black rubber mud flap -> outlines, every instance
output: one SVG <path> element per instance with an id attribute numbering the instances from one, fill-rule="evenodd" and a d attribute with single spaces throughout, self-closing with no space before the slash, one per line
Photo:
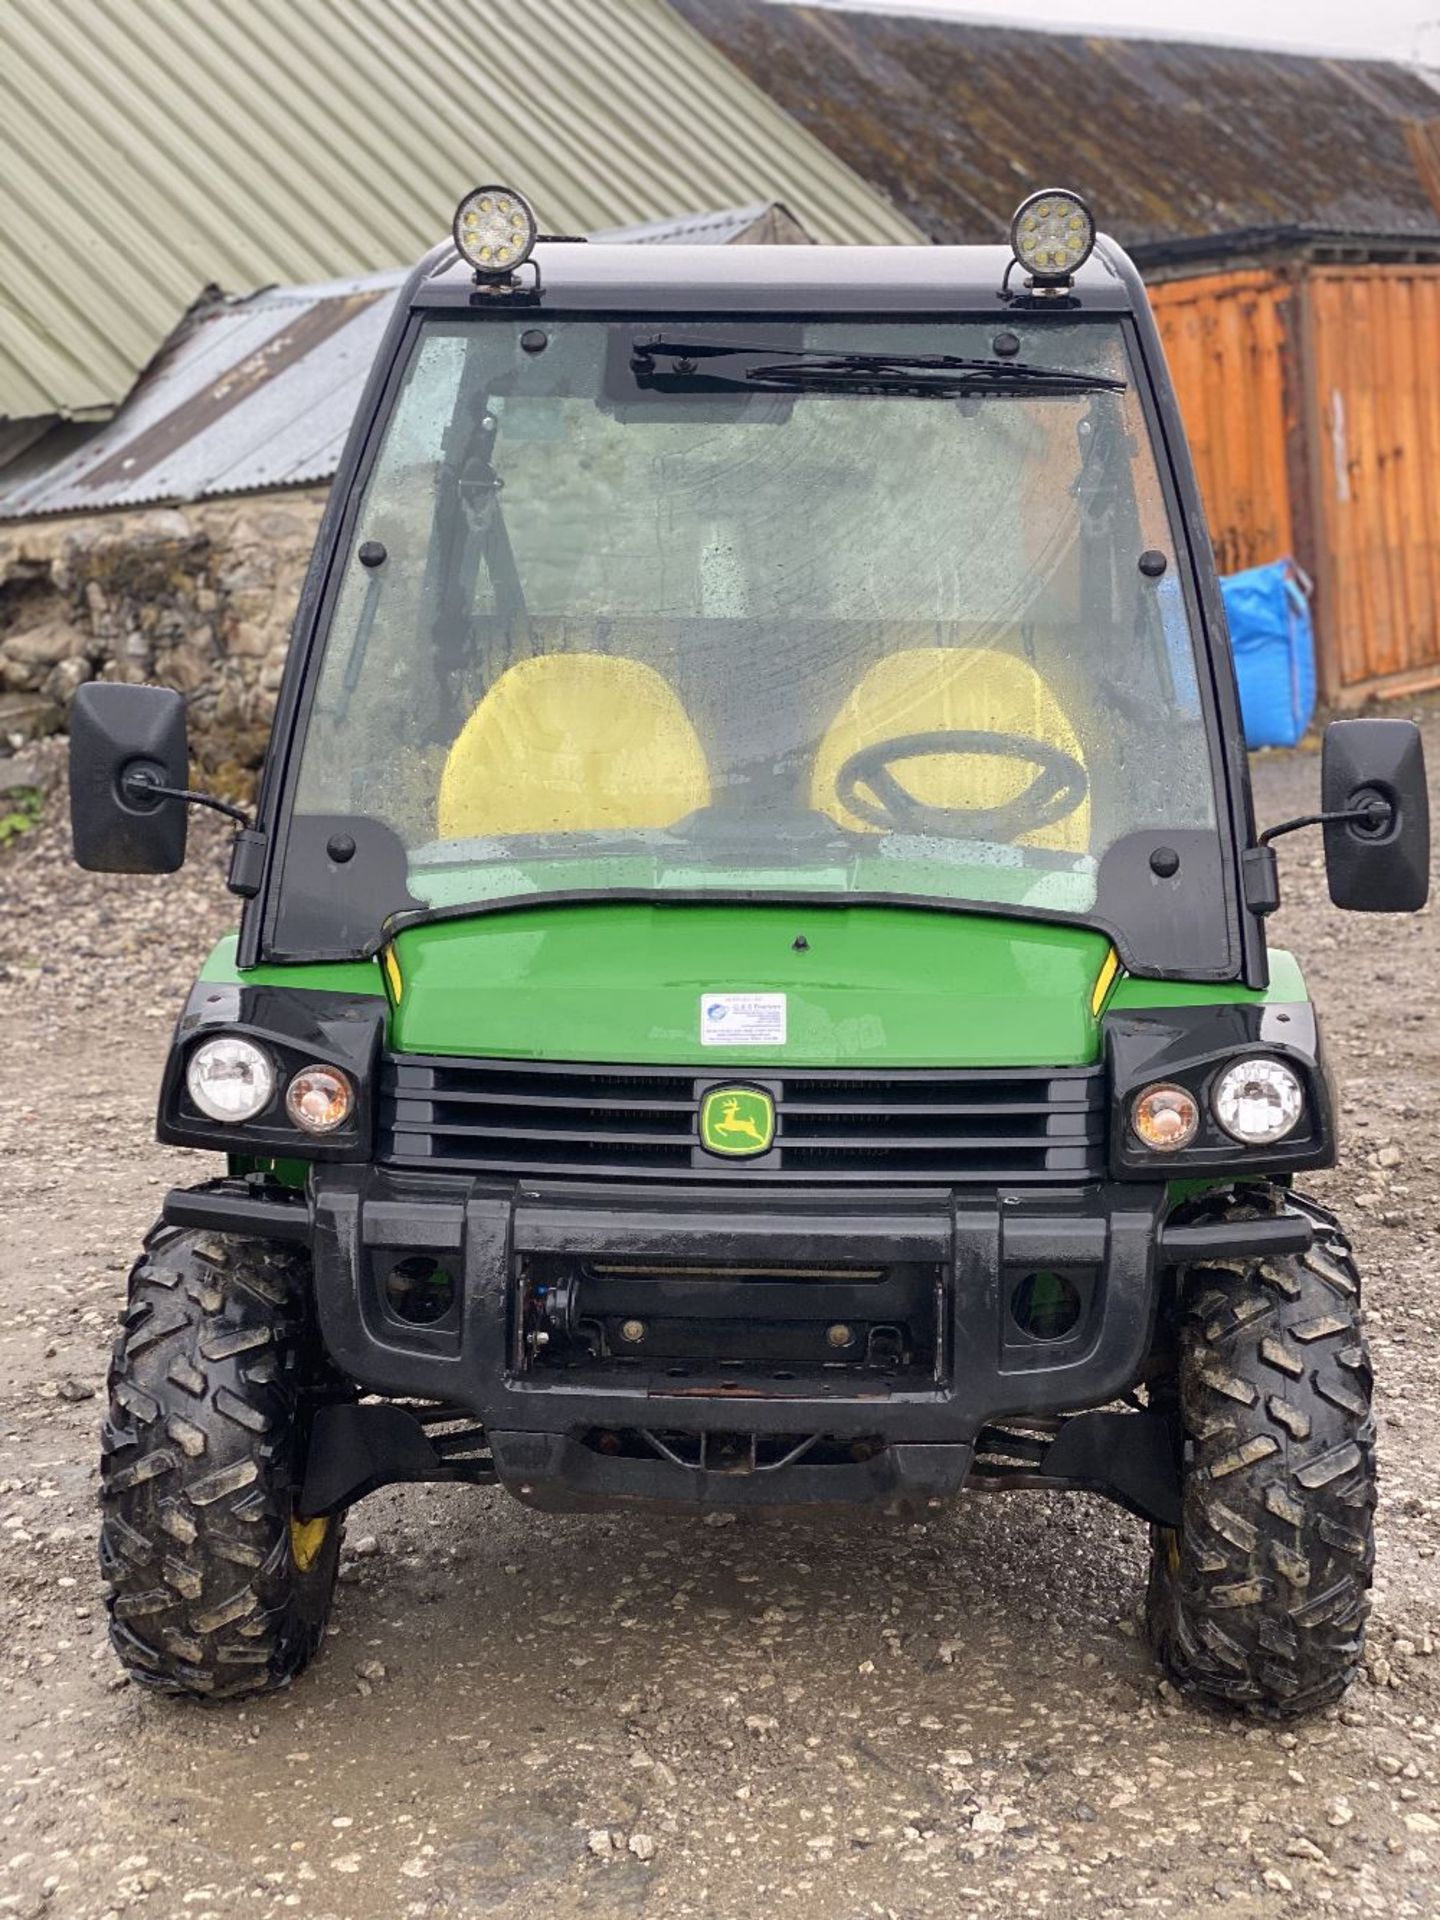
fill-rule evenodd
<path id="1" fill-rule="evenodd" d="M 419 1423 L 407 1409 L 383 1403 L 325 1405 L 314 1417 L 299 1510 L 314 1518 L 337 1512 L 384 1485 L 400 1482 L 432 1481 L 444 1478 L 442 1461 Z"/>
<path id="2" fill-rule="evenodd" d="M 1044 1456 L 1043 1474 L 1114 1497 L 1140 1517 L 1170 1528 L 1181 1525 L 1182 1493 L 1173 1430 L 1163 1415 L 1151 1412 L 1096 1410 L 1069 1418 Z"/>

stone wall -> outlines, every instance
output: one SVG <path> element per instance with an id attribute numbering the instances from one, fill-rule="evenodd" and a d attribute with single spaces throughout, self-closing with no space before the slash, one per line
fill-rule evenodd
<path id="1" fill-rule="evenodd" d="M 170 685 L 187 695 L 194 758 L 212 783 L 243 789 L 263 753 L 298 595 L 325 501 L 325 488 L 204 501 L 182 509 L 161 508 L 0 524 L 0 756 L 64 726 L 68 702 L 81 682 L 97 678 Z"/>

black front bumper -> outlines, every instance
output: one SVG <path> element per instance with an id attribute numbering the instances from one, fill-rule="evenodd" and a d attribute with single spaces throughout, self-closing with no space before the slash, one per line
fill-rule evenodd
<path id="1" fill-rule="evenodd" d="M 1025 1192 L 760 1190 L 741 1196 L 704 1189 L 609 1184 L 537 1186 L 340 1165 L 315 1169 L 308 1201 L 227 1181 L 168 1197 L 170 1221 L 310 1243 L 320 1328 L 335 1366 L 369 1393 L 445 1403 L 484 1425 L 498 1478 L 518 1497 L 548 1507 L 655 1501 L 687 1507 L 936 1499 L 957 1491 L 970 1473 L 978 1437 L 995 1422 L 1105 1406 L 1139 1379 L 1152 1343 L 1159 1268 L 1246 1250 L 1290 1251 L 1309 1243 L 1308 1221 L 1288 1215 L 1223 1227 L 1166 1226 L 1164 1187 L 1121 1183 Z M 640 1352 L 557 1365 L 535 1341 L 534 1279 L 571 1270 L 625 1276 L 616 1300 L 686 1315 L 712 1294 L 735 1351 L 706 1356 L 703 1317 L 684 1363 Z M 864 1313 L 864 1286 L 890 1302 L 898 1283 L 875 1276 L 902 1276 L 909 1315 L 926 1326 L 903 1362 L 880 1350 L 851 1365 L 820 1358 L 779 1366 L 765 1358 L 768 1340 L 808 1338 L 801 1316 Z M 1035 1273 L 1064 1275 L 1080 1304 L 1077 1322 L 1052 1338 L 1023 1329 L 1015 1315 L 1016 1291 Z M 387 1276 L 417 1258 L 453 1276 L 453 1303 L 428 1325 L 399 1317 Z"/>

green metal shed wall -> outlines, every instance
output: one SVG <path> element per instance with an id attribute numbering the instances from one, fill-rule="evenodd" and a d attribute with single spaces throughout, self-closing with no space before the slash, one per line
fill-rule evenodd
<path id="1" fill-rule="evenodd" d="M 550 231 L 584 232 L 683 212 L 779 199 L 818 241 L 919 241 L 919 232 L 767 97 L 662 0 L 0 0 L 0 418 L 108 415 L 207 284 L 235 293 L 275 282 L 313 282 L 401 265 L 441 238 L 460 191 L 484 178 L 509 179 L 531 196 Z"/>

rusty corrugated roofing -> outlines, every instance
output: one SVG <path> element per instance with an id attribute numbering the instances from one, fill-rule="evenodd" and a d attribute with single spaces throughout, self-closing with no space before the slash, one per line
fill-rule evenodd
<path id="1" fill-rule="evenodd" d="M 817 239 L 907 242 L 921 238 L 890 206 L 659 0 L 224 0 L 0 0 L 0 418 L 108 416 L 207 285 L 236 294 L 273 282 L 315 282 L 380 270 L 416 257 L 443 235 L 458 195 L 480 177 L 510 179 L 529 195 L 548 230 L 568 233 L 655 219 L 676 210 L 782 199 Z"/>
<path id="2" fill-rule="evenodd" d="M 54 513 L 111 510 L 326 481 L 333 475 L 371 362 L 406 269 L 398 269 L 354 280 L 274 289 L 237 301 L 217 301 L 185 324 L 149 370 L 114 420 L 88 429 L 66 422 L 39 436 L 30 422 L 0 428 L 0 522 Z M 665 245 L 736 244 L 750 237 L 809 239 L 783 208 L 769 202 L 596 233 L 591 240 Z"/>
<path id="3" fill-rule="evenodd" d="M 278 290 L 201 313 L 167 348 L 117 416 L 59 459 L 48 458 L 44 440 L 0 477 L 0 520 L 40 513 L 106 509 L 320 480 L 332 474 L 401 276 L 395 272 L 364 281 Z"/>
<path id="4" fill-rule="evenodd" d="M 750 0 L 673 0 L 673 4 L 741 69 L 937 242 L 970 243 L 1002 236 L 1018 199 L 1037 185 L 1071 185 L 1091 199 L 1103 224 L 1145 263 L 1182 255 L 1222 257 L 1234 249 L 1311 236 L 1406 243 L 1440 252 L 1440 207 L 1428 192 L 1416 152 L 1440 153 L 1440 96 L 1421 75 L 1395 64 L 1285 54 L 1219 45 L 1097 37 L 975 25 L 928 15 L 842 11 Z"/>

